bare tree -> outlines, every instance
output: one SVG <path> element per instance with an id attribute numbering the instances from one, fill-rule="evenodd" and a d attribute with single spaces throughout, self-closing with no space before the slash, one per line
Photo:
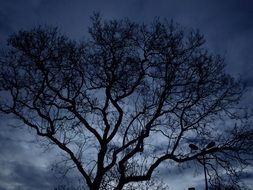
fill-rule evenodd
<path id="1" fill-rule="evenodd" d="M 242 109 L 239 109 L 238 104 L 244 91 L 244 85 L 224 72 L 225 62 L 220 56 L 209 53 L 203 46 L 204 42 L 203 36 L 197 31 L 185 31 L 172 22 L 156 20 L 150 25 L 142 25 L 126 20 L 119 20 L 103 21 L 99 15 L 95 14 L 92 18 L 92 25 L 89 29 L 90 36 L 85 42 L 77 43 L 60 34 L 56 28 L 40 27 L 27 31 L 21 31 L 11 36 L 8 41 L 9 49 L 1 54 L 0 86 L 1 94 L 0 110 L 4 113 L 13 115 L 25 125 L 35 130 L 39 136 L 46 139 L 57 146 L 66 154 L 71 167 L 76 167 L 91 190 L 106 189 L 120 190 L 132 183 L 147 181 L 151 179 L 153 173 L 168 163 L 175 163 L 180 164 L 207 156 L 209 160 L 214 159 L 222 166 L 227 167 L 226 163 L 246 163 L 248 156 L 252 154 L 252 130 L 247 124 L 247 119 Z M 211 140 L 217 143 L 210 148 L 204 148 Z M 200 148 L 190 149 L 189 143 L 195 143 Z"/>
<path id="2" fill-rule="evenodd" d="M 250 190 L 250 188 L 249 188 L 243 184 L 241 183 L 238 182 L 240 181 L 235 182 L 227 181 L 220 181 L 220 179 L 214 178 L 211 183 L 210 190 Z"/>
<path id="3" fill-rule="evenodd" d="M 131 190 L 137 190 L 135 189 L 142 190 L 168 190 L 170 189 L 168 185 L 162 180 L 157 178 L 158 177 L 153 177 L 151 180 L 147 181 L 145 181 L 137 183 L 130 183 L 125 186 L 124 189 Z M 78 185 L 74 184 L 76 185 L 69 185 L 74 183 L 71 183 L 67 185 L 59 185 L 53 189 L 56 190 L 85 190 L 87 189 L 85 185 Z M 102 184 L 100 188 L 106 190 L 109 188 L 104 184 Z"/>

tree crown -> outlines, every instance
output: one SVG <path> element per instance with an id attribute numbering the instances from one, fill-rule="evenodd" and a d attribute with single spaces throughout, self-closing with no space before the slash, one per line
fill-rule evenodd
<path id="1" fill-rule="evenodd" d="M 121 20 L 103 21 L 100 16 L 95 14 L 92 18 L 92 25 L 89 29 L 90 38 L 83 42 L 77 43 L 60 34 L 56 28 L 40 27 L 27 31 L 21 31 L 11 36 L 8 41 L 9 47 L 8 51 L 1 54 L 0 88 L 2 95 L 0 106 L 1 112 L 14 114 L 19 120 L 36 131 L 38 135 L 43 137 L 54 143 L 67 154 L 85 180 L 90 189 L 108 188 L 121 189 L 130 183 L 149 180 L 156 169 L 163 163 L 169 160 L 179 163 L 197 160 L 204 155 L 210 156 L 210 162 L 216 161 L 224 168 L 228 167 L 228 161 L 246 161 L 242 155 L 253 153 L 249 148 L 252 143 L 252 130 L 245 125 L 244 118 L 237 107 L 244 89 L 243 84 L 224 72 L 224 60 L 219 56 L 211 54 L 203 46 L 205 40 L 199 32 L 193 30 L 186 32 L 173 22 L 155 20 L 150 26 L 137 24 L 128 20 Z M 226 120 L 225 124 L 231 125 L 230 121 L 237 120 L 237 127 L 221 126 L 219 122 Z M 197 143 L 199 147 L 194 150 L 189 148 L 189 143 Z M 210 148 L 203 148 L 212 140 L 217 143 Z M 223 135 L 226 128 L 230 130 L 230 134 Z"/>

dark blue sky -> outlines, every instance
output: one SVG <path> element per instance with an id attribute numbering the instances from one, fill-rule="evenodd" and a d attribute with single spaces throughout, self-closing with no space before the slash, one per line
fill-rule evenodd
<path id="1" fill-rule="evenodd" d="M 206 36 L 207 43 L 212 51 L 220 53 L 225 56 L 228 63 L 228 71 L 239 74 L 253 86 L 253 78 L 250 71 L 253 70 L 253 65 L 251 61 L 253 57 L 252 51 L 253 33 L 253 26 L 252 22 L 253 16 L 253 2 L 250 0 L 192 0 L 134 0 L 123 1 L 117 0 L 101 1 L 97 0 L 75 0 L 71 1 L 67 0 L 9 0 L 7 1 L 1 0 L 0 13 L 0 42 L 4 44 L 4 39 L 11 33 L 21 28 L 26 29 L 40 24 L 44 24 L 58 26 L 61 30 L 72 38 L 77 39 L 85 37 L 89 23 L 89 17 L 95 11 L 100 11 L 105 18 L 123 18 L 127 17 L 134 20 L 148 23 L 158 16 L 162 18 L 173 19 L 183 26 L 198 29 Z"/>
<path id="2" fill-rule="evenodd" d="M 58 26 L 60 30 L 71 38 L 79 40 L 86 37 L 89 24 L 89 18 L 94 11 L 100 11 L 103 16 L 108 19 L 115 18 L 129 18 L 141 22 L 149 23 L 156 17 L 171 19 L 188 28 L 199 29 L 204 35 L 207 41 L 207 46 L 210 51 L 223 55 L 226 59 L 228 72 L 248 83 L 248 92 L 245 96 L 244 102 L 252 109 L 253 85 L 253 2 L 252 0 L 147 0 L 53 0 L 0 0 L 0 46 L 6 43 L 6 38 L 12 33 L 21 29 L 27 29 L 41 24 L 46 25 Z M 25 190 L 36 189 L 45 189 L 54 183 L 48 171 L 49 163 L 53 158 L 44 154 L 41 148 L 30 141 L 37 140 L 24 132 L 19 130 L 11 130 L 5 126 L 6 122 L 1 117 L 0 146 L 0 190 L 12 190 L 20 188 Z M 192 175 L 187 172 L 183 175 L 185 181 L 191 181 Z M 173 175 L 171 179 L 179 183 L 183 179 Z M 178 189 L 189 186 L 183 183 Z M 198 182 L 198 176 L 194 181 Z"/>

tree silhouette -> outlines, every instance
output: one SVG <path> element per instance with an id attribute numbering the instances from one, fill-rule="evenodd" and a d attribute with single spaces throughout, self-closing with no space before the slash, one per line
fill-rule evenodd
<path id="1" fill-rule="evenodd" d="M 240 184 L 239 181 L 235 181 L 231 183 L 231 180 L 229 183 L 226 181 L 221 181 L 218 179 L 214 177 L 214 178 L 211 183 L 210 190 L 250 190 L 250 188 L 249 188 L 243 184 Z"/>
<path id="2" fill-rule="evenodd" d="M 91 190 L 104 189 L 112 189 L 119 190 L 132 183 L 147 181 L 151 179 L 153 173 L 169 162 L 179 164 L 199 159 L 204 155 L 228 171 L 231 166 L 238 167 L 238 162 L 247 164 L 247 155 L 252 155 L 252 130 L 247 124 L 247 119 L 243 111 L 238 105 L 244 90 L 243 84 L 224 72 L 225 62 L 220 56 L 209 53 L 205 47 L 203 36 L 197 31 L 192 30 L 188 31 L 184 30 L 178 25 L 172 22 L 156 20 L 150 25 L 138 24 L 128 20 L 115 20 L 105 21 L 98 15 L 94 13 L 89 31 L 90 36 L 83 42 L 77 43 L 60 34 L 57 28 L 39 27 L 26 31 L 20 31 L 9 38 L 7 50 L 1 54 L 0 86 L 1 94 L 0 109 L 2 113 L 15 115 L 18 120 L 36 131 L 38 135 L 53 143 L 67 155 L 82 176 Z M 203 149 L 211 141 L 215 142 L 215 146 L 209 149 Z M 190 149 L 189 145 L 197 144 L 199 149 Z M 210 163 L 206 166 L 210 169 L 214 166 Z"/>

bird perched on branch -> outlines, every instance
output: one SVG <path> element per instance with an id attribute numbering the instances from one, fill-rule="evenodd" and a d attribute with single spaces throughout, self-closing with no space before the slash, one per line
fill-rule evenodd
<path id="1" fill-rule="evenodd" d="M 189 147 L 193 150 L 198 150 L 198 147 L 197 146 L 193 144 L 189 144 Z"/>

